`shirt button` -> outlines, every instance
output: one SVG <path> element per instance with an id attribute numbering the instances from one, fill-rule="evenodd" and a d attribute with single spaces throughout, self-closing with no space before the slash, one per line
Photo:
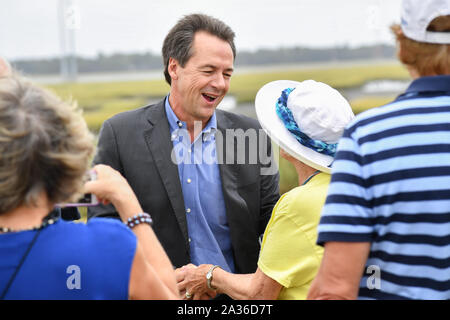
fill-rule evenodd
<path id="1" fill-rule="evenodd" d="M 187 179 L 187 183 L 189 184 L 193 181 L 191 179 Z"/>
<path id="2" fill-rule="evenodd" d="M 188 207 L 186 210 L 187 213 L 190 213 L 191 211 L 190 207 L 189 209 Z"/>
<path id="3" fill-rule="evenodd" d="M 189 243 L 191 242 L 191 238 L 188 239 Z"/>

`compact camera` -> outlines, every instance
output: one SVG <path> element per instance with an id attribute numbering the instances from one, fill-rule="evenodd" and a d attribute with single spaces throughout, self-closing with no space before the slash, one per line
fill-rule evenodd
<path id="1" fill-rule="evenodd" d="M 59 204 L 56 206 L 61 207 L 82 207 L 95 206 L 99 204 L 97 197 L 93 194 L 87 193 L 84 196 L 79 199 L 74 203 Z M 85 176 L 85 178 L 84 182 L 97 180 L 97 177 L 96 173 L 94 170 L 90 170 Z"/>

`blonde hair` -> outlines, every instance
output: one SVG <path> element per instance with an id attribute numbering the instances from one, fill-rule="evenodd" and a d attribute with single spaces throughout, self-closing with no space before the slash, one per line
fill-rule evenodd
<path id="1" fill-rule="evenodd" d="M 17 75 L 0 77 L 0 213 L 4 213 L 23 205 L 35 206 L 41 193 L 46 192 L 49 202 L 53 204 L 75 200 L 81 193 L 84 174 L 89 167 L 90 161 L 94 151 L 94 143 L 93 136 L 89 131 L 80 111 L 74 103 L 66 103 L 49 91 L 41 88 L 24 79 Z"/>
<path id="2" fill-rule="evenodd" d="M 413 69 L 421 76 L 426 76 L 450 74 L 450 44 L 438 44 L 424 43 L 413 40 L 405 36 L 401 29 L 400 25 L 395 24 L 391 26 L 391 31 L 395 35 L 398 47 L 397 54 L 400 61 L 409 68 Z M 431 22 L 427 30 L 429 31 L 442 32 L 450 32 L 450 15 L 446 16 L 442 16 L 435 19 Z"/>

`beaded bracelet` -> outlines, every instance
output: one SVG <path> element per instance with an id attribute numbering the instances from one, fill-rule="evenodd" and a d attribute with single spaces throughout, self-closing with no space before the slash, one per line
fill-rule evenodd
<path id="1" fill-rule="evenodd" d="M 146 223 L 152 226 L 153 222 L 153 221 L 151 217 L 148 213 L 141 213 L 129 218 L 126 222 L 126 224 L 130 229 L 142 223 Z"/>

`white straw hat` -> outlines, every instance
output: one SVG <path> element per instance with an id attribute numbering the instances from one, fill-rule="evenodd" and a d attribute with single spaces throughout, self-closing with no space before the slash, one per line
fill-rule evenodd
<path id="1" fill-rule="evenodd" d="M 323 142 L 329 145 L 337 143 L 343 133 L 345 126 L 355 117 L 348 102 L 338 91 L 323 83 L 312 80 L 308 80 L 301 82 L 286 80 L 278 80 L 266 84 L 258 91 L 255 101 L 256 114 L 261 125 L 271 139 L 292 156 L 306 164 L 321 171 L 330 173 L 334 157 L 320 152 L 311 147 L 305 146 L 298 141 L 295 135 L 288 130 L 276 111 L 277 102 L 285 88 L 296 88 L 289 95 L 286 104 L 301 132 L 314 140 Z"/>
<path id="2" fill-rule="evenodd" d="M 450 32 L 440 32 L 426 31 L 429 25 L 432 20 L 440 16 L 450 15 L 450 0 L 403 0 L 402 7 L 401 28 L 403 32 L 408 38 L 420 42 L 442 44 L 450 44 Z"/>

